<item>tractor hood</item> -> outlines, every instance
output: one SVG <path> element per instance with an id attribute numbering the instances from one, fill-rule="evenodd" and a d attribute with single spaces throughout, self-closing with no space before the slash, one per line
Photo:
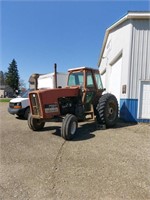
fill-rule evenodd
<path id="1" fill-rule="evenodd" d="M 56 103 L 57 101 L 57 99 L 65 97 L 70 97 L 77 96 L 79 95 L 79 91 L 80 91 L 79 87 L 67 87 L 65 88 L 58 88 L 52 89 L 42 90 L 36 91 L 39 95 L 39 96 L 42 101 L 42 103 Z M 34 94 L 34 91 L 33 92 Z"/>
<path id="2" fill-rule="evenodd" d="M 61 98 L 74 97 L 78 97 L 80 93 L 80 88 L 78 87 L 68 87 L 64 88 L 57 88 L 53 89 L 39 90 L 33 91 L 29 93 L 29 97 L 32 114 L 34 117 L 45 118 L 51 118 L 56 115 L 58 116 L 60 114 L 59 105 L 59 99 Z"/>

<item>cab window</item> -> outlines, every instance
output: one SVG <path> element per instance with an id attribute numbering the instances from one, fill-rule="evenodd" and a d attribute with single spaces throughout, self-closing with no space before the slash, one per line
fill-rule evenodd
<path id="1" fill-rule="evenodd" d="M 68 86 L 74 86 L 79 85 L 83 85 L 83 72 L 74 72 L 70 74 L 68 80 Z"/>
<path id="2" fill-rule="evenodd" d="M 91 72 L 87 72 L 86 75 L 87 83 L 87 87 L 94 87 L 94 81 L 93 83 L 92 73 Z"/>
<path id="3" fill-rule="evenodd" d="M 96 73 L 94 74 L 97 86 L 98 89 L 103 89 L 103 86 L 100 75 L 99 73 Z"/>

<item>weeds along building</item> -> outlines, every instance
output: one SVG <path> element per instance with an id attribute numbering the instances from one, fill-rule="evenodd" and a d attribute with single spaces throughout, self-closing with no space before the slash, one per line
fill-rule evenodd
<path id="1" fill-rule="evenodd" d="M 115 94 L 117 98 L 119 103 L 120 113 L 120 117 L 126 121 L 137 122 L 150 122 L 150 12 L 128 12 L 126 15 L 107 29 L 104 38 L 103 44 L 100 55 L 98 64 L 102 78 L 103 83 L 106 90 L 108 92 Z"/>

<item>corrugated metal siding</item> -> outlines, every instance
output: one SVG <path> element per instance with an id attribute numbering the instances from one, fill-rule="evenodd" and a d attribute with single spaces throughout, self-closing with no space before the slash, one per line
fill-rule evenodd
<path id="1" fill-rule="evenodd" d="M 132 44 L 131 49 L 132 47 L 131 53 L 132 51 L 131 58 L 130 72 L 129 77 L 129 94 L 128 98 L 132 98 L 137 99 L 139 96 L 139 80 L 150 80 L 150 21 L 148 20 L 132 20 L 133 27 L 132 38 Z"/>

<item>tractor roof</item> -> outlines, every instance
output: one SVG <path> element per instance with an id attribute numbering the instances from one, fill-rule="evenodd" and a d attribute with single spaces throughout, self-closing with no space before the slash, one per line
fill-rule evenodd
<path id="1" fill-rule="evenodd" d="M 68 69 L 68 72 L 73 71 L 86 70 L 87 70 L 99 71 L 99 69 L 96 69 L 88 67 L 82 66 L 83 67 L 71 68 L 73 69 Z"/>

